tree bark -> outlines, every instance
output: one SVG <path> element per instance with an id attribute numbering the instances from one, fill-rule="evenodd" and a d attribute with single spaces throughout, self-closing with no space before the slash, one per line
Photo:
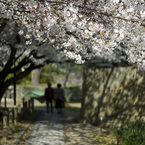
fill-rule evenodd
<path id="1" fill-rule="evenodd" d="M 39 85 L 40 81 L 40 73 L 41 75 L 42 68 L 38 68 L 40 69 L 36 69 L 32 71 L 31 84 L 34 85 Z"/>

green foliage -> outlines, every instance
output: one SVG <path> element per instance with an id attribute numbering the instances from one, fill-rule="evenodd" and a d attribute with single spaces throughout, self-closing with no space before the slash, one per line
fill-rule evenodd
<path id="1" fill-rule="evenodd" d="M 11 73 L 6 77 L 5 81 L 9 79 L 14 77 L 14 75 L 15 74 Z"/>
<path id="2" fill-rule="evenodd" d="M 52 75 L 53 72 L 53 75 L 57 75 L 61 76 L 65 74 L 64 73 L 65 68 L 61 67 L 56 64 L 52 64 L 54 63 L 47 65 L 43 67 L 40 77 L 40 83 L 54 82 Z"/>
<path id="3" fill-rule="evenodd" d="M 17 81 L 16 83 L 19 84 L 30 84 L 31 78 L 32 73 L 30 73 L 30 74 L 22 79 Z M 6 77 L 5 81 L 10 79 L 14 77 L 14 75 L 15 74 L 11 73 Z"/>
<path id="4" fill-rule="evenodd" d="M 94 134 L 93 137 L 96 141 L 97 145 L 116 145 L 116 137 L 112 137 L 109 132 L 105 133 L 105 132 L 100 134 L 98 131 L 98 134 Z M 121 145 L 121 144 L 120 143 L 120 145 Z"/>
<path id="5" fill-rule="evenodd" d="M 73 66 L 74 70 L 74 71 L 83 72 L 83 66 L 78 64 L 76 64 Z"/>
<path id="6" fill-rule="evenodd" d="M 22 79 L 18 81 L 17 80 L 17 84 L 30 84 L 31 81 L 31 77 L 32 73 L 31 73 Z"/>
<path id="7" fill-rule="evenodd" d="M 40 83 L 54 82 L 53 77 L 51 75 L 52 72 L 55 71 L 59 71 L 54 69 L 56 68 L 54 67 L 50 64 L 51 65 L 45 66 L 43 67 L 40 77 Z"/>
<path id="8" fill-rule="evenodd" d="M 40 83 L 54 82 L 53 77 L 53 76 L 57 76 L 61 77 L 64 76 L 62 77 L 66 76 L 67 72 L 68 74 L 69 69 L 71 69 L 71 72 L 78 73 L 78 72 L 82 72 L 82 67 L 81 65 L 71 64 L 72 65 L 68 64 L 59 64 L 51 63 L 51 64 L 44 66 L 41 73 L 40 78 Z"/>
<path id="9" fill-rule="evenodd" d="M 52 73 L 53 72 L 57 74 L 60 74 L 61 72 L 59 67 L 55 64 L 50 64 L 48 65 L 43 67 L 42 73 L 43 72 Z"/>
<path id="10" fill-rule="evenodd" d="M 51 82 L 51 83 L 55 81 L 53 79 L 50 75 L 49 77 L 47 73 L 42 73 L 40 79 L 40 83 L 44 83 Z"/>
<path id="11" fill-rule="evenodd" d="M 120 138 L 123 144 L 124 145 L 145 145 L 145 123 L 144 123 L 140 121 L 140 122 L 131 123 L 126 125 L 122 125 L 120 128 Z M 117 128 L 114 129 L 114 134 L 118 135 L 117 134 Z"/>

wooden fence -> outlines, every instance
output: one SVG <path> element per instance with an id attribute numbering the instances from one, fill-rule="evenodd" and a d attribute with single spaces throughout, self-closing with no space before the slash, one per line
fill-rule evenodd
<path id="1" fill-rule="evenodd" d="M 20 104 L 16 105 L 18 106 L 14 105 L 12 108 L 8 108 L 8 111 L 4 111 L 3 114 L 3 138 L 6 139 L 8 134 L 8 132 L 7 134 L 8 130 L 13 130 L 13 127 L 16 126 L 17 126 L 18 122 L 21 122 L 21 118 L 22 114 L 29 111 L 30 112 L 32 112 L 34 109 L 34 100 L 32 99 L 26 100 L 28 99 L 23 98 L 22 101 L 22 106 L 23 104 L 22 108 Z"/>

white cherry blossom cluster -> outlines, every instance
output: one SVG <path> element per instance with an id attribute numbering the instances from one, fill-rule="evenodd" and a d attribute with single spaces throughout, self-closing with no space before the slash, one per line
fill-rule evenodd
<path id="1" fill-rule="evenodd" d="M 71 59 L 75 59 L 75 61 L 77 64 L 81 64 L 85 62 L 83 61 L 81 55 L 79 54 L 73 53 L 75 52 L 67 51 L 65 49 L 64 53 L 67 54 L 65 55 Z"/>
<path id="2" fill-rule="evenodd" d="M 20 35 L 24 35 L 27 40 L 26 43 L 28 45 L 32 44 L 32 35 L 36 39 L 41 42 L 50 43 L 59 53 L 58 49 L 62 52 L 68 57 L 77 61 L 75 62 L 82 62 L 86 59 L 90 59 L 96 56 L 111 60 L 118 62 L 123 60 L 136 65 L 139 67 L 145 67 L 145 4 L 145 0 L 81 0 L 68 2 L 67 0 L 58 0 L 60 1 L 52 0 L 47 0 L 41 1 L 37 0 L 27 0 L 21 1 L 15 0 L 11 1 L 0 0 L 0 16 L 3 18 L 12 19 L 17 22 L 19 26 L 25 26 L 27 29 L 27 34 L 20 30 L 19 33 Z"/>

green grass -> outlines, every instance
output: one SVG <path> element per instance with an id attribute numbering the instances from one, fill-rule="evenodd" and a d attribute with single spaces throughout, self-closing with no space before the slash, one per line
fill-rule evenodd
<path id="1" fill-rule="evenodd" d="M 80 112 L 81 107 L 80 103 L 65 103 L 65 108 L 64 109 L 69 111 L 76 112 Z"/>
<path id="2" fill-rule="evenodd" d="M 116 137 L 111 135 L 111 133 L 109 133 L 105 134 L 107 133 L 103 133 L 95 135 L 93 137 L 99 145 L 116 145 L 117 142 Z M 120 143 L 120 145 L 121 145 L 121 144 Z"/>

